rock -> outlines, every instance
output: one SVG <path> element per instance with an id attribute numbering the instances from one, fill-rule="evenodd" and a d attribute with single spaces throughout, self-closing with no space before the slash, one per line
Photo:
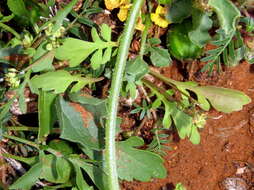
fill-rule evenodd
<path id="1" fill-rule="evenodd" d="M 246 182 L 242 178 L 234 177 L 227 177 L 229 178 L 225 178 L 221 183 L 221 186 L 222 190 L 248 190 L 248 186 Z"/>

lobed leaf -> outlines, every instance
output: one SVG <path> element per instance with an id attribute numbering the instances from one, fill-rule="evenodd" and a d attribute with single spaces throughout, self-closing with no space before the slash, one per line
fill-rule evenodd
<path id="1" fill-rule="evenodd" d="M 104 42 L 99 39 L 96 39 L 100 37 L 96 35 L 96 34 L 92 32 L 94 41 L 96 42 L 89 42 L 73 38 L 69 38 L 65 39 L 63 45 L 56 49 L 56 58 L 60 60 L 68 60 L 71 67 L 74 67 L 78 65 L 83 61 L 90 55 L 97 50 L 101 51 L 106 48 L 111 48 L 116 45 L 111 42 Z M 98 57 L 94 57 L 93 59 L 97 59 L 97 60 L 93 62 L 99 64 L 99 61 L 101 61 L 102 54 L 99 51 L 99 55 L 94 55 Z M 105 59 L 108 60 L 108 59 L 109 58 Z"/>
<path id="2" fill-rule="evenodd" d="M 213 107 L 217 110 L 222 112 L 229 113 L 235 111 L 240 111 L 243 107 L 243 105 L 245 105 L 251 102 L 251 99 L 246 95 L 243 92 L 231 89 L 224 88 L 212 86 L 199 86 L 201 87 L 196 87 L 188 88 L 193 91 L 197 94 L 200 94 L 207 98 Z"/>

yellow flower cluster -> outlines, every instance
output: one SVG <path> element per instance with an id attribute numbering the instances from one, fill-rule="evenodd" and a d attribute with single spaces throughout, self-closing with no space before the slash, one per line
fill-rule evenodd
<path id="1" fill-rule="evenodd" d="M 162 5 L 158 5 L 158 6 L 155 11 L 155 13 L 151 13 L 151 20 L 157 25 L 163 28 L 169 27 L 167 26 L 171 23 L 165 19 L 166 9 L 167 8 L 160 6 Z"/>
<path id="2" fill-rule="evenodd" d="M 129 10 L 132 5 L 131 6 L 130 0 L 105 0 L 105 5 L 108 10 L 112 10 L 116 8 L 119 8 L 119 11 L 117 15 L 119 19 L 119 20 L 123 22 L 124 21 L 127 19 L 128 13 Z M 138 30 L 141 30 L 141 32 L 144 28 L 144 24 L 143 26 L 142 21 L 140 17 L 136 26 L 137 31 Z"/>

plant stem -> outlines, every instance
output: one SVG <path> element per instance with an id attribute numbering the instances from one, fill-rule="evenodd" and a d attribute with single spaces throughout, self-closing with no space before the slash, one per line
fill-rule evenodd
<path id="1" fill-rule="evenodd" d="M 44 150 L 55 155 L 59 157 L 63 156 L 61 152 L 58 151 L 47 146 L 40 145 L 34 142 L 30 141 L 27 140 L 19 137 L 13 136 L 7 134 L 3 134 L 2 136 L 9 139 L 20 142 L 24 144 L 26 144 L 35 148 L 39 150 Z"/>
<path id="2" fill-rule="evenodd" d="M 37 158 L 35 157 L 33 157 L 27 158 L 15 155 L 14 155 L 7 153 L 2 153 L 2 156 L 16 160 L 20 161 L 21 162 L 25 163 L 29 165 L 31 165 L 36 162 Z"/>
<path id="3" fill-rule="evenodd" d="M 145 21 L 145 27 L 143 31 L 142 32 L 141 40 L 140 53 L 139 53 L 142 59 L 143 59 L 143 58 L 145 51 L 147 38 L 149 29 L 151 25 L 151 22 L 149 16 L 146 16 Z"/>
<path id="4" fill-rule="evenodd" d="M 134 0 L 134 1 L 124 28 L 124 32 L 120 41 L 120 43 L 116 62 L 115 69 L 113 75 L 110 93 L 109 102 L 108 108 L 109 108 L 108 118 L 106 124 L 106 135 L 105 139 L 106 143 L 105 152 L 105 161 L 106 167 L 108 174 L 108 190 L 119 190 L 118 178 L 116 161 L 115 138 L 115 133 L 117 113 L 118 103 L 120 91 L 122 85 L 123 75 L 128 55 L 129 49 L 133 35 L 137 19 L 142 5 L 145 0 Z"/>
<path id="5" fill-rule="evenodd" d="M 28 145 L 33 147 L 39 149 L 39 145 L 31 141 L 25 140 L 27 139 L 23 139 L 18 137 L 5 134 L 1 135 L 6 138 L 14 140 Z"/>
<path id="6" fill-rule="evenodd" d="M 142 79 L 142 81 L 145 85 L 151 89 L 153 89 L 153 90 L 158 92 L 158 93 L 162 95 L 168 100 L 172 102 L 173 102 L 177 101 L 165 91 L 166 90 L 162 88 L 157 86 L 151 82 L 145 79 Z"/>
<path id="7" fill-rule="evenodd" d="M 3 23 L 0 22 L 0 28 L 2 28 L 7 31 L 13 34 L 17 39 L 21 39 L 21 36 L 13 29 L 7 25 Z"/>
<path id="8" fill-rule="evenodd" d="M 189 97 L 190 101 L 195 104 L 199 104 L 198 101 L 193 98 L 188 94 L 183 91 L 179 90 L 177 86 L 178 86 L 177 83 L 179 83 L 179 82 L 172 79 L 166 77 L 161 74 L 156 72 L 151 69 L 149 70 L 149 74 L 150 74 L 164 82 L 172 87 L 174 90 L 179 91 L 184 95 L 187 97 Z M 143 81 L 146 79 L 142 79 Z M 181 81 L 180 83 L 182 83 Z M 189 87 L 188 89 L 190 89 Z"/>
<path id="9" fill-rule="evenodd" d="M 7 130 L 10 131 L 34 131 L 34 132 L 38 131 L 38 127 L 34 127 L 20 126 L 14 126 L 10 127 L 7 127 Z"/>
<path id="10" fill-rule="evenodd" d="M 29 131 L 38 132 L 39 130 L 39 128 L 37 127 L 19 126 L 13 126 L 5 128 L 9 131 Z M 53 128 L 52 131 L 52 133 L 57 133 L 57 134 L 61 133 L 61 129 L 59 128 Z"/>
<path id="11" fill-rule="evenodd" d="M 166 83 L 171 86 L 173 87 L 177 86 L 176 83 L 177 82 L 173 80 L 164 76 L 161 74 L 156 72 L 151 69 L 149 70 L 149 74 L 150 74 Z"/>

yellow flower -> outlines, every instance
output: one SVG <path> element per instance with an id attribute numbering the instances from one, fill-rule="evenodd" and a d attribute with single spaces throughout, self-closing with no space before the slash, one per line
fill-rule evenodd
<path id="1" fill-rule="evenodd" d="M 151 13 L 151 20 L 157 25 L 163 28 L 165 28 L 171 23 L 165 19 L 166 10 L 167 9 L 159 5 L 158 6 L 156 9 L 155 13 Z"/>
<path id="2" fill-rule="evenodd" d="M 108 10 L 112 10 L 116 8 L 119 8 L 119 11 L 117 15 L 120 21 L 123 22 L 127 19 L 128 13 L 129 10 L 132 5 L 131 6 L 130 0 L 105 0 L 105 5 Z M 141 17 L 140 17 L 136 26 L 136 29 L 139 30 L 143 31 L 144 27 Z"/>
<path id="3" fill-rule="evenodd" d="M 118 14 L 117 15 L 121 22 L 125 21 L 127 19 L 128 11 L 131 6 L 130 2 L 128 1 L 130 0 L 105 0 L 105 5 L 108 10 L 112 10 L 116 8 L 119 8 L 120 9 Z"/>
<path id="4" fill-rule="evenodd" d="M 105 5 L 108 10 L 112 10 L 116 8 L 120 7 L 121 1 L 122 0 L 105 0 Z"/>
<path id="5" fill-rule="evenodd" d="M 138 21 L 135 28 L 138 30 L 143 31 L 145 27 L 143 23 L 142 22 L 142 18 L 140 17 L 139 16 Z"/>
<path id="6" fill-rule="evenodd" d="M 126 20 L 128 15 L 128 11 L 131 6 L 128 1 L 125 1 L 123 5 L 120 6 L 120 9 L 118 14 L 117 15 L 120 21 L 122 21 L 122 22 Z"/>

